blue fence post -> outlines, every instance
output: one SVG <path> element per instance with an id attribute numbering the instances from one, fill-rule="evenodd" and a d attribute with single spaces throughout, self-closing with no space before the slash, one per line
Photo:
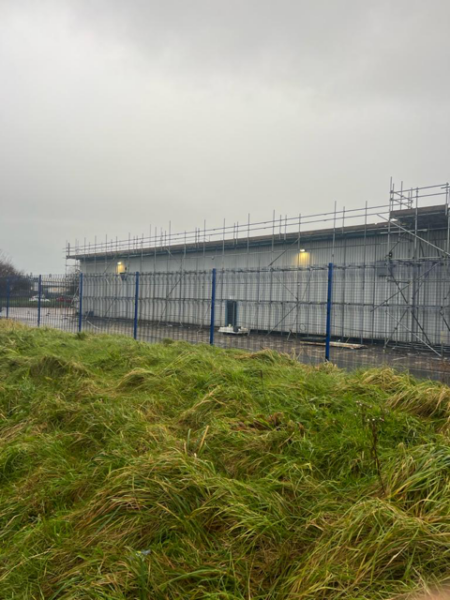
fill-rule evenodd
<path id="1" fill-rule="evenodd" d="M 212 268 L 212 276 L 211 299 L 211 308 L 210 331 L 210 345 L 214 345 L 214 337 L 215 315 L 215 311 L 216 289 L 216 268 Z"/>
<path id="2" fill-rule="evenodd" d="M 6 318 L 10 317 L 9 316 L 10 298 L 10 278 L 8 277 L 6 281 Z"/>
<path id="3" fill-rule="evenodd" d="M 333 276 L 333 263 L 329 263 L 328 268 L 328 278 L 327 301 L 326 331 L 325 356 L 325 360 L 328 361 L 330 360 L 330 351 L 331 329 L 331 322 L 332 300 Z"/>
<path id="4" fill-rule="evenodd" d="M 135 272 L 135 294 L 134 317 L 134 321 L 133 336 L 135 340 L 137 339 L 138 325 L 138 314 L 139 292 L 139 272 Z"/>
<path id="5" fill-rule="evenodd" d="M 79 308 L 78 306 L 79 311 L 78 318 L 78 332 L 82 332 L 82 324 L 83 306 L 82 308 L 83 300 L 83 273 L 80 272 L 79 279 Z"/>
<path id="6" fill-rule="evenodd" d="M 42 285 L 42 277 L 43 276 L 39 275 L 38 282 L 38 309 L 37 320 L 37 324 L 38 328 L 40 326 L 41 316 L 41 305 Z"/>

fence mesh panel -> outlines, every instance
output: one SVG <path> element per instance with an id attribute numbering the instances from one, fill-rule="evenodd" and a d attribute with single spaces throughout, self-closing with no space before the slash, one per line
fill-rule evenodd
<path id="1" fill-rule="evenodd" d="M 295 356 L 304 363 L 323 363 L 326 320 L 327 268 L 303 268 L 301 269 L 278 269 L 231 271 L 221 271 L 217 272 L 216 295 L 216 323 L 219 327 L 215 337 L 215 344 L 224 347 L 237 347 L 252 351 L 268 348 Z"/>
<path id="2" fill-rule="evenodd" d="M 194 343 L 209 343 L 209 335 L 211 308 L 211 285 L 212 279 L 210 271 L 182 271 L 176 272 L 141 274 L 139 288 L 138 335 L 139 339 L 154 342 L 160 342 L 166 339 L 185 340 Z"/>
<path id="3" fill-rule="evenodd" d="M 449 360 L 450 352 L 450 273 L 447 261 L 435 259 L 418 261 L 391 261 L 369 266 L 333 267 L 332 325 L 331 332 L 332 339 L 330 359 L 339 366 L 349 368 L 386 365 L 401 370 L 407 370 L 420 377 L 430 377 L 450 382 Z M 363 345 L 361 347 L 343 352 L 338 343 Z"/>
<path id="4" fill-rule="evenodd" d="M 78 277 L 71 277 L 55 275 L 34 277 L 25 276 L 5 278 L 0 278 L 0 315 L 5 318 L 9 318 L 31 326 L 37 326 L 50 327 L 73 332 L 77 331 L 78 324 L 76 299 L 78 294 Z"/>

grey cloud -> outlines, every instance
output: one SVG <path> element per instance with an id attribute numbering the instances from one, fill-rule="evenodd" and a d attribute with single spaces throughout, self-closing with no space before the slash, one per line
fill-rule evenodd
<path id="1" fill-rule="evenodd" d="M 178 0 L 164 2 L 101 0 L 97 2 L 76 2 L 72 14 L 79 26 L 131 44 L 146 58 L 161 60 L 180 74 L 187 70 L 187 77 L 206 76 L 213 81 L 223 78 L 249 79 L 260 84 L 289 83 L 301 89 L 313 87 L 324 92 L 351 87 L 351 93 L 357 89 L 365 95 L 378 91 L 395 97 L 413 92 L 421 94 L 438 93 L 449 89 L 443 66 L 450 57 L 447 28 L 450 18 L 450 4 L 441 0 L 397 0 L 363 1 L 358 0 L 328 1 L 282 0 L 277 2 L 260 0 L 213 2 L 206 0 L 188 3 Z"/>

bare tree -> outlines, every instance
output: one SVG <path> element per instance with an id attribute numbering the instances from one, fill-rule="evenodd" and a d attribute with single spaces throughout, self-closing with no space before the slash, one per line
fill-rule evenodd
<path id="1" fill-rule="evenodd" d="M 19 292 L 28 293 L 31 289 L 31 284 L 30 280 L 23 272 L 18 270 L 13 264 L 10 258 L 0 251 L 0 304 L 8 293 Z"/>
<path id="2" fill-rule="evenodd" d="M 19 278 L 24 276 L 22 272 L 21 272 L 13 265 L 11 260 L 4 254 L 0 250 L 0 277 L 4 278 L 5 277 Z"/>

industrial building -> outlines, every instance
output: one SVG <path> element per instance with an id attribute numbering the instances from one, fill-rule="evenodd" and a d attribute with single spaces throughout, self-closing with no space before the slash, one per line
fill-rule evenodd
<path id="1" fill-rule="evenodd" d="M 74 245 L 66 248 L 67 259 L 76 260 L 83 275 L 83 311 L 93 319 L 133 319 L 138 301 L 138 317 L 142 322 L 175 325 L 209 326 L 212 290 L 214 284 L 216 326 L 230 325 L 260 332 L 306 339 L 324 335 L 325 330 L 328 287 L 332 262 L 333 339 L 340 340 L 411 345 L 442 354 L 450 345 L 450 247 L 449 184 L 404 190 L 391 186 L 388 203 L 349 210 L 335 210 L 329 213 L 278 218 L 266 222 L 225 225 L 211 229 L 204 227 L 191 232 L 156 232 L 149 236 Z"/>

